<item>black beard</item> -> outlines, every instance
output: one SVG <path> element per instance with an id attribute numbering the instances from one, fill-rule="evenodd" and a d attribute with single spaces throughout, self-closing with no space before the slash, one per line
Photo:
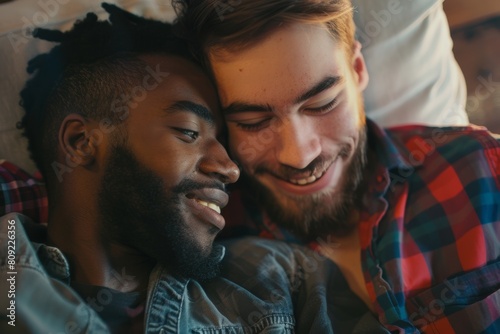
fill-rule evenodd
<path id="1" fill-rule="evenodd" d="M 306 242 L 322 240 L 330 236 L 343 237 L 352 232 L 359 224 L 350 217 L 354 208 L 360 204 L 363 191 L 363 174 L 367 163 L 366 140 L 366 127 L 362 127 L 359 134 L 359 141 L 351 161 L 347 167 L 348 174 L 343 179 L 341 187 L 333 193 L 311 195 L 307 198 L 288 199 L 283 205 L 270 190 L 254 178 L 243 173 L 241 179 L 244 189 L 249 189 L 251 195 L 260 207 L 264 208 L 269 217 L 273 222 L 295 234 Z M 324 163 L 321 158 L 309 165 L 318 165 Z M 299 210 L 291 210 L 294 206 Z"/>
<path id="2" fill-rule="evenodd" d="M 197 242 L 194 236 L 190 234 L 188 225 L 181 213 L 179 205 L 181 196 L 185 196 L 188 191 L 207 187 L 185 178 L 167 195 L 163 180 L 153 172 L 138 162 L 131 151 L 124 145 L 120 145 L 113 148 L 104 175 L 99 193 L 99 208 L 103 223 L 102 230 L 105 241 L 111 240 L 136 249 L 155 261 L 164 265 L 175 274 L 199 280 L 207 280 L 218 275 L 222 249 L 218 247 L 204 247 Z M 215 235 L 220 231 L 214 227 L 211 232 Z"/>

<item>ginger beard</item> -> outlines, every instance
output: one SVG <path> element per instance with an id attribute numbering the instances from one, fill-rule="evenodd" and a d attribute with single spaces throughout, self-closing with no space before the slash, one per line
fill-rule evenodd
<path id="1" fill-rule="evenodd" d="M 230 151 L 244 171 L 242 178 L 251 194 L 267 212 L 271 220 L 307 240 L 313 240 L 331 235 L 344 236 L 357 226 L 351 210 L 358 201 L 366 160 L 366 124 L 363 106 L 362 92 L 368 83 L 368 77 L 359 41 L 349 46 L 334 38 L 324 24 L 292 22 L 270 31 L 263 39 L 239 50 L 225 48 L 209 50 L 211 67 L 215 77 L 227 126 Z"/>
<path id="2" fill-rule="evenodd" d="M 315 171 L 323 170 L 329 166 L 336 163 L 335 159 L 343 159 L 346 163 L 340 183 L 327 190 L 323 190 L 311 195 L 291 196 L 271 190 L 259 181 L 259 175 L 270 173 L 286 180 L 288 176 L 298 172 L 297 170 L 288 166 L 280 166 L 277 170 L 263 163 L 255 168 L 254 176 L 246 172 L 242 173 L 241 181 L 245 188 L 250 189 L 251 193 L 258 203 L 266 212 L 274 223 L 289 230 L 306 241 L 312 241 L 325 238 L 331 235 L 341 237 L 347 235 L 357 227 L 357 223 L 353 222 L 350 216 L 353 209 L 359 200 L 364 170 L 367 163 L 366 145 L 367 141 L 366 128 L 362 122 L 356 147 L 349 144 L 342 145 L 339 154 L 334 157 L 321 155 L 314 160 L 304 169 L 300 172 L 310 171 L 312 175 Z"/>

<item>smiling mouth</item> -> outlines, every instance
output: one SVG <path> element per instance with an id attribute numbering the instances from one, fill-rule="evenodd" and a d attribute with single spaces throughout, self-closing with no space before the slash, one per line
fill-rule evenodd
<path id="1" fill-rule="evenodd" d="M 267 173 L 271 177 L 266 179 L 265 175 L 263 180 L 267 185 L 267 187 L 272 188 L 290 197 L 296 197 L 307 196 L 331 189 L 338 181 L 342 166 L 341 161 L 338 157 L 327 165 L 323 164 L 311 171 L 298 171 L 286 173 L 283 175 L 279 176 L 273 173 Z"/>
<path id="2" fill-rule="evenodd" d="M 221 209 L 217 204 L 204 201 L 198 199 L 194 199 L 196 202 L 211 209 L 219 214 L 221 213 Z"/>
<path id="3" fill-rule="evenodd" d="M 187 198 L 192 200 L 201 205 L 210 209 L 216 213 L 221 215 L 221 209 L 227 205 L 228 199 L 228 195 L 223 190 L 212 188 L 204 188 L 202 189 L 198 189 L 191 192 L 186 195 Z"/>
<path id="4" fill-rule="evenodd" d="M 293 184 L 302 186 L 311 184 L 315 182 L 321 178 L 326 172 L 328 169 L 328 168 L 323 171 L 318 173 L 316 173 L 306 178 L 296 179 L 288 179 L 288 182 L 293 183 Z"/>
<path id="5" fill-rule="evenodd" d="M 332 161 L 331 162 L 331 163 L 324 167 L 320 170 L 317 170 L 317 169 L 312 172 L 310 176 L 304 177 L 293 177 L 293 175 L 290 176 L 286 178 L 278 177 L 280 179 L 289 183 L 299 186 L 307 186 L 312 184 L 318 181 L 325 175 L 332 165 L 336 163 L 340 157 L 336 156 L 338 157 Z M 303 174 L 305 173 L 299 173 L 303 175 Z"/>

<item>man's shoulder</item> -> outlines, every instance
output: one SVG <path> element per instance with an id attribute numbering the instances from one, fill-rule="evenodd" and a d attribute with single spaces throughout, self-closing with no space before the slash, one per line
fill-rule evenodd
<path id="1" fill-rule="evenodd" d="M 0 298 L 0 304 L 12 306 L 11 309 L 7 308 L 0 310 L 0 329 L 9 328 L 6 322 L 16 324 L 17 328 L 23 328 L 18 332 L 62 332 L 72 323 L 72 328 L 87 329 L 87 332 L 98 333 L 110 333 L 98 315 L 77 294 L 71 287 L 58 280 L 63 274 L 67 264 L 59 251 L 55 255 L 54 248 L 33 242 L 33 238 L 46 227 L 35 223 L 29 218 L 19 213 L 10 213 L 0 217 L 0 278 L 0 291 L 6 291 Z M 60 275 L 56 276 L 56 269 Z M 41 247 L 45 250 L 40 252 Z"/>
<path id="2" fill-rule="evenodd" d="M 464 186 L 477 182 L 492 182 L 496 185 L 495 189 L 500 189 L 500 136 L 493 134 L 483 127 L 471 125 L 472 126 L 450 127 L 404 126 L 386 129 L 386 134 L 397 149 L 400 156 L 402 156 L 412 171 L 416 169 L 416 173 L 411 173 L 412 180 L 422 185 L 435 181 L 440 176 L 446 175 L 445 181 L 450 182 L 451 175 Z"/>
<path id="3" fill-rule="evenodd" d="M 18 266 L 20 272 L 29 268 L 41 271 L 43 267 L 38 258 L 36 249 L 38 248 L 37 244 L 32 241 L 30 237 L 31 236 L 39 241 L 40 238 L 44 238 L 46 230 L 45 226 L 40 224 L 35 224 L 30 218 L 19 213 L 12 212 L 0 217 L 0 244 L 3 246 L 0 251 L 0 260 L 4 266 L 0 266 L 0 270 L 7 269 L 4 267 L 10 260 Z"/>
<path id="4" fill-rule="evenodd" d="M 493 140 L 500 141 L 500 135 L 492 133 L 485 127 L 471 124 L 467 126 L 460 126 L 438 127 L 419 125 L 408 125 L 386 128 L 386 132 L 392 137 L 395 137 L 405 141 L 416 136 L 426 139 L 430 139 L 439 144 L 447 144 L 454 140 L 463 140 L 461 139 L 477 140 L 481 142 L 487 142 Z"/>
<path id="5" fill-rule="evenodd" d="M 11 212 L 9 213 L 4 214 L 6 215 L 0 216 L 0 226 L 2 226 L 9 222 L 7 221 L 14 220 L 19 220 L 30 219 L 20 213 L 15 212 Z"/>
<path id="6" fill-rule="evenodd" d="M 407 125 L 386 129 L 388 136 L 396 143 L 405 147 L 413 155 L 423 155 L 429 156 L 433 153 L 437 152 L 461 156 L 489 149 L 500 153 L 500 135 L 489 132 L 487 128 L 473 125 L 468 126 L 450 127 L 433 127 L 417 125 Z"/>
<path id="7" fill-rule="evenodd" d="M 15 212 L 11 212 L 4 215 L 0 217 L 0 234 L 3 235 L 7 234 L 8 231 L 15 231 L 16 237 L 17 242 L 24 242 L 28 243 L 32 241 L 39 243 L 44 243 L 46 238 L 46 225 L 36 223 L 28 217 L 23 214 Z"/>
<path id="8" fill-rule="evenodd" d="M 25 243 L 27 240 L 26 233 L 23 224 L 30 221 L 29 218 L 19 213 L 12 212 L 0 217 L 0 240 L 1 244 L 7 243 L 4 239 L 9 239 L 15 240 L 19 243 Z M 0 252 L 3 257 L 3 248 Z"/>

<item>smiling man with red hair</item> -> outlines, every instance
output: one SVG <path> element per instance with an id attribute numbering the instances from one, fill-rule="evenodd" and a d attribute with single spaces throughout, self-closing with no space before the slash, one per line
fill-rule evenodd
<path id="1" fill-rule="evenodd" d="M 243 201 L 237 208 L 245 207 L 246 215 L 232 211 L 232 220 L 246 219 L 249 225 L 258 227 L 262 234 L 309 243 L 339 265 L 352 290 L 388 330 L 411 333 L 422 331 L 428 333 L 496 333 L 499 327 L 500 311 L 498 302 L 500 283 L 500 142 L 484 128 L 472 126 L 440 128 L 411 125 L 385 130 L 365 116 L 362 94 L 368 83 L 368 73 L 359 42 L 355 40 L 352 5 L 348 0 L 243 0 L 230 3 L 231 7 L 221 16 L 221 2 L 213 0 L 181 1 L 179 26 L 209 70 L 217 86 L 228 131 L 228 148 L 243 170 L 241 182 L 235 197 Z M 391 90 L 396 83 L 380 78 L 374 84 Z M 423 95 L 430 99 L 441 83 L 437 82 Z M 409 88 L 408 94 L 426 84 L 423 80 Z M 434 109 L 435 116 L 447 110 Z M 398 95 L 386 103 L 396 103 Z M 438 95 L 442 100 L 452 97 Z"/>

